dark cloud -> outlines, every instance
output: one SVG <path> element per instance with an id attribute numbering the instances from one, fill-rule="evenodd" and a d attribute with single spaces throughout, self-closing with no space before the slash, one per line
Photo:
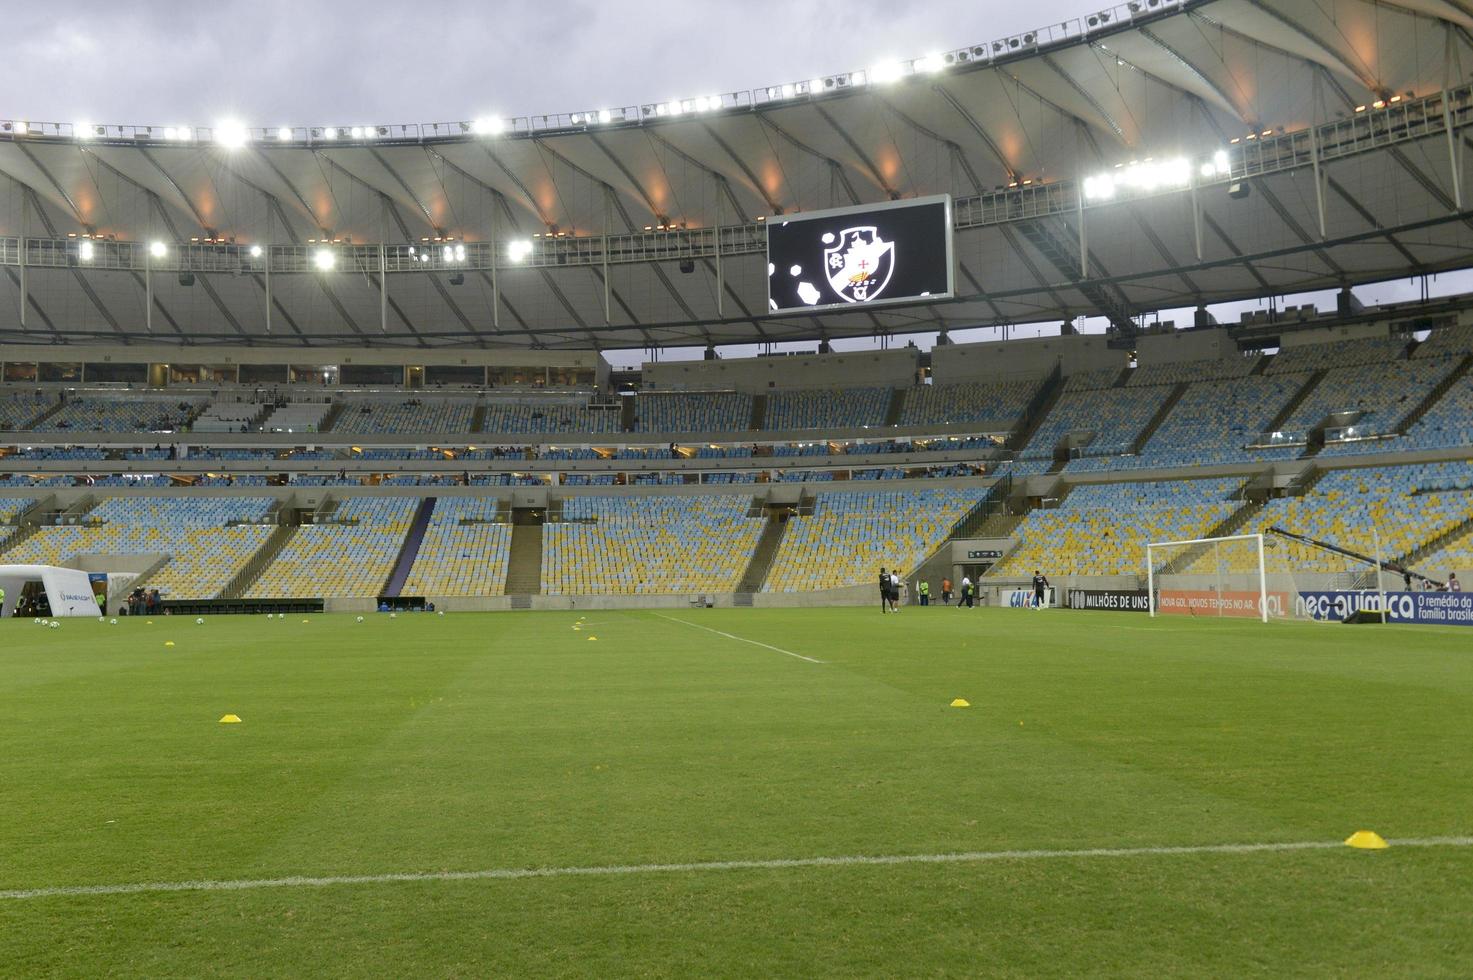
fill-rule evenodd
<path id="1" fill-rule="evenodd" d="M 231 116 L 253 125 L 439 122 L 491 113 L 522 114 L 583 110 L 754 88 L 986 40 L 1084 13 L 1079 0 L 1050 0 L 1016 7 L 947 0 L 918 3 L 839 4 L 748 0 L 738 4 L 653 0 L 641 3 L 552 2 L 322 2 L 282 0 L 108 3 L 76 0 L 65 4 L 11 3 L 7 10 L 7 81 L 0 117 L 51 121 L 206 125 Z"/>

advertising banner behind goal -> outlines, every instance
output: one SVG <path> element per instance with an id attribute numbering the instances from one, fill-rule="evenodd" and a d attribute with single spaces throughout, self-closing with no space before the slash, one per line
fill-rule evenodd
<path id="1" fill-rule="evenodd" d="M 1163 589 L 1158 592 L 1157 611 L 1162 614 L 1198 616 L 1233 617 L 1261 619 L 1263 615 L 1259 591 L 1199 589 Z M 1282 617 L 1287 609 L 1288 593 L 1271 591 L 1266 593 L 1268 617 Z"/>

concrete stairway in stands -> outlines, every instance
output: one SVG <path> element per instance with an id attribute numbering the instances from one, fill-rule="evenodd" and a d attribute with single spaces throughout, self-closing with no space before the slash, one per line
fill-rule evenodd
<path id="1" fill-rule="evenodd" d="M 422 543 L 438 498 L 430 497 L 424 499 L 419 506 L 409 528 L 392 571 L 384 587 L 383 596 L 387 598 L 398 598 L 413 566 Z"/>
<path id="2" fill-rule="evenodd" d="M 282 524 L 276 528 L 257 552 L 237 574 L 226 584 L 217 597 L 221 599 L 237 599 L 242 597 L 256 582 L 267 568 L 275 559 L 298 529 L 296 524 Z"/>
<path id="3" fill-rule="evenodd" d="M 753 431 L 761 430 L 764 426 L 767 407 L 767 397 L 764 393 L 753 396 L 752 403 L 752 410 L 749 423 L 749 429 Z"/>
<path id="4" fill-rule="evenodd" d="M 541 580 L 543 541 L 543 523 L 513 523 L 504 593 L 510 596 L 526 596 L 539 594 L 541 590 Z"/>
<path id="5" fill-rule="evenodd" d="M 898 425 L 902 417 L 907 394 L 907 389 L 893 389 L 885 417 L 885 425 L 890 426 Z"/>
<path id="6" fill-rule="evenodd" d="M 753 593 L 760 592 L 782 540 L 787 525 L 786 514 L 774 511 L 768 514 L 767 521 L 736 589 L 738 593 Z"/>

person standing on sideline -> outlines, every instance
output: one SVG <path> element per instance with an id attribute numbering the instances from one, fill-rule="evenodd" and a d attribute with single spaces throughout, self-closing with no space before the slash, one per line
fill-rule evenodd
<path id="1" fill-rule="evenodd" d="M 973 587 L 970 578 L 965 575 L 961 581 L 958 604 L 958 608 L 973 608 Z"/>
<path id="2" fill-rule="evenodd" d="M 889 611 L 888 603 L 889 599 L 889 576 L 886 569 L 882 567 L 879 573 L 879 585 L 881 602 L 882 614 Z"/>
<path id="3" fill-rule="evenodd" d="M 890 606 L 890 612 L 899 613 L 898 602 L 900 595 L 900 580 L 898 569 L 891 572 L 889 582 L 889 591 L 888 595 Z"/>
<path id="4" fill-rule="evenodd" d="M 944 605 L 949 605 L 952 594 L 952 584 L 948 577 L 943 577 L 941 584 L 941 595 Z"/>
<path id="5" fill-rule="evenodd" d="M 929 606 L 929 583 L 925 581 L 921 581 L 917 587 L 920 606 L 925 607 Z M 0 599 L 3 599 L 3 593 L 0 593 Z"/>
<path id="6" fill-rule="evenodd" d="M 6 596 L 5 590 L 2 588 L 0 588 L 0 614 L 3 614 L 3 608 Z"/>
<path id="7" fill-rule="evenodd" d="M 1043 576 L 1040 570 L 1035 570 L 1032 582 L 1034 595 L 1033 607 L 1035 610 L 1044 608 L 1045 603 L 1046 589 L 1050 586 L 1047 578 Z"/>
<path id="8" fill-rule="evenodd" d="M 1451 592 L 1461 592 L 1462 588 L 1461 584 L 1457 577 L 1455 572 L 1450 572 L 1447 586 L 1447 590 Z M 3 602 L 3 591 L 0 591 L 0 602 Z"/>

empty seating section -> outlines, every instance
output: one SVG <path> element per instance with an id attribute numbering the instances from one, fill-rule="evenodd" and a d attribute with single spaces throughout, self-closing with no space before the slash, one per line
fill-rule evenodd
<path id="1" fill-rule="evenodd" d="M 255 427 L 255 423 L 265 415 L 269 408 L 268 404 L 236 401 L 216 401 L 206 408 L 192 423 L 192 431 L 200 433 L 222 433 L 251 431 Z"/>
<path id="2" fill-rule="evenodd" d="M 856 427 L 883 424 L 893 389 L 873 387 L 826 390 L 781 391 L 768 394 L 764 428 L 771 431 L 802 429 Z"/>
<path id="3" fill-rule="evenodd" d="M 273 525 L 257 523 L 266 519 L 274 501 L 269 497 L 207 497 L 137 496 L 106 498 L 86 516 L 86 524 L 44 527 L 6 553 L 6 563 L 65 564 L 80 555 L 155 555 L 168 558 L 167 563 L 145 581 L 148 586 L 158 588 L 165 599 L 213 599 L 260 548 L 273 531 Z"/>
<path id="4" fill-rule="evenodd" d="M 147 398 L 87 397 L 70 397 L 57 412 L 36 425 L 36 431 L 117 432 L 175 432 L 187 425 L 199 407 L 199 400 Z"/>
<path id="5" fill-rule="evenodd" d="M 1473 351 L 1473 324 L 1438 329 L 1431 332 L 1426 340 L 1412 352 L 1411 359 L 1418 359 L 1444 357 L 1462 357 Z"/>
<path id="6" fill-rule="evenodd" d="M 1374 555 L 1378 542 L 1384 559 L 1395 561 L 1473 516 L 1473 492 L 1452 488 L 1473 486 L 1473 466 L 1466 462 L 1352 469 L 1327 472 L 1306 496 L 1269 500 L 1244 532 L 1280 527 L 1368 556 Z M 1282 541 L 1277 549 L 1295 571 L 1341 571 L 1345 561 L 1295 541 Z"/>
<path id="7" fill-rule="evenodd" d="M 29 428 L 34 421 L 53 407 L 57 400 L 56 396 L 36 390 L 19 390 L 6 393 L 0 397 L 0 430 L 18 431 Z"/>
<path id="8" fill-rule="evenodd" d="M 377 597 L 386 584 L 420 500 L 415 497 L 355 497 L 346 499 L 332 514 L 329 523 L 306 525 L 298 528 L 247 593 L 248 598 L 293 597 Z"/>
<path id="9" fill-rule="evenodd" d="M 1095 434 L 1082 451 L 1087 456 L 1115 454 L 1127 451 L 1155 412 L 1164 393 L 1159 389 L 1149 387 L 1123 388 L 1066 392 L 1061 397 L 1028 444 L 1023 455 L 1032 458 L 1052 457 L 1056 444 L 1071 432 L 1091 431 Z"/>
<path id="10" fill-rule="evenodd" d="M 1325 420 L 1331 413 L 1353 411 L 1365 413 L 1356 425 L 1379 433 L 1392 432 L 1398 422 L 1422 401 L 1454 366 L 1446 360 L 1409 361 L 1404 359 L 1329 370 L 1281 428 L 1286 432 L 1298 433 L 1307 431 Z"/>
<path id="11" fill-rule="evenodd" d="M 475 406 L 474 400 L 467 399 L 435 398 L 424 399 L 415 398 L 406 400 L 388 399 L 353 399 L 345 401 L 343 410 L 333 427 L 333 431 L 352 434 L 434 433 L 465 433 L 471 430 Z"/>
<path id="12" fill-rule="evenodd" d="M 440 497 L 436 503 L 413 565 L 401 591 L 405 596 L 452 597 L 499 595 L 504 589 L 512 526 L 498 522 L 498 501 L 494 498 Z"/>
<path id="13" fill-rule="evenodd" d="M 482 430 L 487 433 L 501 435 L 608 433 L 621 431 L 621 413 L 617 405 L 610 408 L 589 408 L 585 397 L 575 400 L 549 397 L 535 401 L 490 401 L 486 403 Z"/>
<path id="14" fill-rule="evenodd" d="M 13 525 L 17 518 L 36 503 L 36 498 L 14 497 L 0 497 L 0 525 Z"/>
<path id="15" fill-rule="evenodd" d="M 265 418 L 260 427 L 267 432 L 290 433 L 319 431 L 332 406 L 325 402 L 289 402 L 278 406 Z"/>
<path id="16" fill-rule="evenodd" d="M 983 383 L 957 383 L 916 387 L 908 390 L 899 425 L 935 425 L 968 422 L 991 422 L 1011 426 L 1021 415 L 1042 384 L 1040 379 Z"/>
<path id="17" fill-rule="evenodd" d="M 874 583 L 880 567 L 901 569 L 902 575 L 916 568 L 981 498 L 982 490 L 944 488 L 888 492 L 820 492 L 815 496 L 812 514 L 791 517 L 763 588 L 767 592 L 797 592 Z"/>
<path id="18" fill-rule="evenodd" d="M 1268 374 L 1299 372 L 1367 364 L 1383 364 L 1389 361 L 1406 358 L 1409 338 L 1403 336 L 1360 339 L 1341 342 L 1306 345 L 1281 348 L 1266 368 Z"/>
<path id="19" fill-rule="evenodd" d="M 1464 375 L 1408 430 L 1405 440 L 1398 441 L 1396 448 L 1451 448 L 1473 444 L 1473 375 Z"/>
<path id="20" fill-rule="evenodd" d="M 733 392 L 708 393 L 642 393 L 637 398 L 635 432 L 686 433 L 748 430 L 752 414 L 752 399 L 750 395 Z"/>
<path id="21" fill-rule="evenodd" d="M 1144 573 L 1145 545 L 1150 541 L 1186 540 L 1204 537 L 1243 504 L 1232 498 L 1244 482 L 1237 478 L 1077 486 L 1057 509 L 1033 511 L 1014 532 L 1018 544 L 986 574 L 990 577 L 1030 577 L 1036 568 L 1048 575 L 1103 575 Z"/>
<path id="22" fill-rule="evenodd" d="M 1128 386 L 1164 385 L 1229 378 L 1241 378 L 1250 374 L 1259 359 L 1257 355 L 1208 360 L 1200 360 L 1141 365 L 1132 371 L 1127 381 Z"/>
<path id="23" fill-rule="evenodd" d="M 1114 386 L 1124 369 L 1123 363 L 1120 367 L 1113 367 L 1089 370 L 1075 373 L 1066 378 L 1064 384 L 1064 392 L 1070 392 L 1098 390 Z"/>
<path id="24" fill-rule="evenodd" d="M 765 518 L 747 516 L 752 500 L 744 495 L 680 497 L 570 497 L 563 502 L 563 522 L 545 525 L 542 565 L 542 590 L 549 594 L 705 594 L 735 590 L 765 525 Z"/>
<path id="25" fill-rule="evenodd" d="M 1280 375 L 1200 382 L 1190 385 L 1138 456 L 1102 457 L 1071 462 L 1069 472 L 1204 465 L 1297 457 L 1303 449 L 1288 447 L 1251 451 L 1243 448 L 1257 440 L 1306 379 L 1308 375 Z"/>

